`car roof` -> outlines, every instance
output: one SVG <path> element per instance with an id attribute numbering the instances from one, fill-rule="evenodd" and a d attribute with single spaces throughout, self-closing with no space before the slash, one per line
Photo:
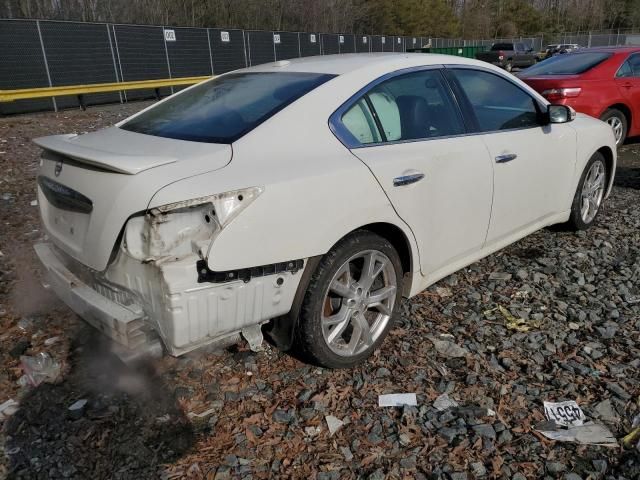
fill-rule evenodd
<path id="1" fill-rule="evenodd" d="M 387 66 L 391 69 L 395 70 L 420 66 L 452 64 L 487 66 L 486 62 L 451 55 L 433 54 L 416 52 L 406 53 L 397 52 L 377 53 L 337 54 L 298 58 L 264 64 L 247 69 L 243 71 L 285 71 L 319 73 L 338 75 L 354 72 L 358 70 L 383 68 Z"/>
<path id="2" fill-rule="evenodd" d="M 634 46 L 628 45 L 630 46 L 620 46 L 598 47 L 593 47 L 583 50 L 583 52 L 590 52 L 588 51 L 597 52 L 623 53 L 625 53 L 636 51 L 640 51 L 640 46 Z"/>

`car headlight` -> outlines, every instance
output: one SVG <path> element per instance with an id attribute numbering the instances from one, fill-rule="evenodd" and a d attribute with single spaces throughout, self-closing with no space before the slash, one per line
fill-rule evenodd
<path id="1" fill-rule="evenodd" d="M 178 260 L 187 255 L 195 254 L 204 259 L 212 240 L 263 192 L 263 187 L 252 187 L 186 200 L 152 208 L 145 215 L 131 218 L 126 224 L 123 247 L 129 255 L 142 261 Z"/>

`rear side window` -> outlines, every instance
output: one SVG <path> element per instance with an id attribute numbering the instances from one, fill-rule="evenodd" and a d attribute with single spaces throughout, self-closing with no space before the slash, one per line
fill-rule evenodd
<path id="1" fill-rule="evenodd" d="M 479 125 L 480 130 L 485 132 L 521 128 L 539 127 L 538 115 L 535 100 L 527 93 L 509 80 L 498 75 L 482 71 L 469 69 L 453 69 L 452 72 L 470 103 Z"/>
<path id="2" fill-rule="evenodd" d="M 121 126 L 125 130 L 156 136 L 190 141 L 227 144 L 235 141 L 296 100 L 333 77 L 335 75 L 294 72 L 257 72 L 249 73 L 230 74 L 203 83 L 169 99 L 132 119 Z"/>
<path id="3" fill-rule="evenodd" d="M 619 78 L 626 77 L 640 77 L 640 54 L 634 54 L 629 57 L 622 65 L 615 76 Z"/>
<path id="4" fill-rule="evenodd" d="M 611 53 L 597 52 L 587 52 L 583 53 L 573 53 L 552 57 L 526 69 L 522 76 L 523 77 L 541 75 L 564 75 L 581 74 L 593 68 L 601 63 L 611 57 Z"/>
<path id="5" fill-rule="evenodd" d="M 342 123 L 361 144 L 427 139 L 464 133 L 464 128 L 461 119 L 439 71 L 427 70 L 394 77 L 374 87 L 342 116 Z M 367 117 L 366 121 L 360 120 L 354 123 L 353 118 Z M 361 111 L 370 113 L 362 115 Z M 370 122 L 368 114 L 372 117 Z"/>

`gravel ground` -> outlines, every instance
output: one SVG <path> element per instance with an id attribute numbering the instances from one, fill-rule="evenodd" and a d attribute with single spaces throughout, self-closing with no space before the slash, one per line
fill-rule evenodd
<path id="1" fill-rule="evenodd" d="M 0 478 L 309 478 L 422 478 L 459 480 L 476 478 L 527 479 L 549 478 L 584 479 L 640 479 L 640 451 L 549 441 L 533 429 L 544 420 L 543 401 L 576 400 L 590 419 L 606 424 L 618 439 L 631 430 L 631 421 L 640 411 L 640 145 L 623 146 L 615 189 L 594 229 L 580 234 L 543 230 L 451 276 L 402 305 L 401 317 L 383 346 L 364 366 L 350 370 L 332 371 L 309 366 L 268 347 L 256 355 L 242 345 L 220 352 L 202 352 L 178 359 L 166 358 L 134 369 L 121 365 L 101 339 L 40 286 L 40 269 L 30 246 L 42 236 L 36 206 L 32 206 L 38 150 L 29 139 L 47 134 L 89 131 L 109 125 L 145 105 L 140 103 L 0 119 L 0 391 L 0 404 L 11 397 L 22 407 L 2 425 Z M 46 351 L 61 364 L 62 373 L 56 383 L 30 388 L 17 385 L 22 373 L 19 357 Z M 417 392 L 418 407 L 382 408 L 377 405 L 379 393 Z M 439 412 L 432 404 L 444 392 L 460 406 Z M 75 417 L 67 408 L 80 398 L 88 401 Z M 340 428 L 331 435 L 326 419 L 330 415 Z"/>

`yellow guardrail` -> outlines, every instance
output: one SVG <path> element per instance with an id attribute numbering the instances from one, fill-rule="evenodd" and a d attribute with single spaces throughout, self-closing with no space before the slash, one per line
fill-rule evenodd
<path id="1" fill-rule="evenodd" d="M 71 95 L 79 96 L 81 104 L 83 104 L 81 96 L 87 94 L 134 90 L 139 89 L 157 89 L 165 87 L 192 85 L 211 78 L 210 76 L 199 76 L 197 77 L 187 77 L 167 79 L 122 82 L 104 83 L 80 85 L 48 87 L 6 90 L 0 90 L 0 102 L 9 102 L 18 100 L 42 98 Z"/>

